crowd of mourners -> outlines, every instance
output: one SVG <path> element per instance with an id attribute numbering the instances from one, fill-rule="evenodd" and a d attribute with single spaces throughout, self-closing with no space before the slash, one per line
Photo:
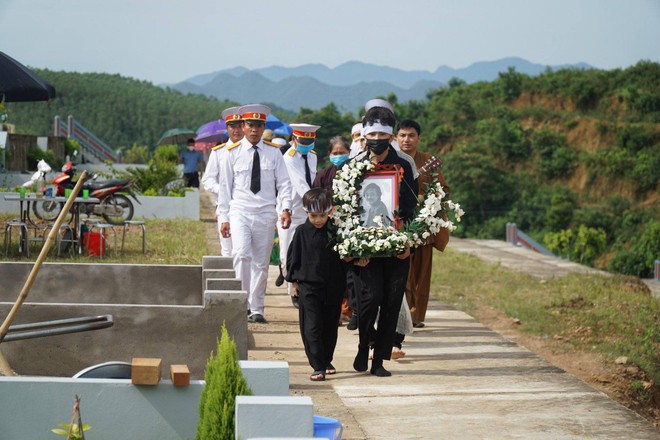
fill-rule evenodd
<path id="1" fill-rule="evenodd" d="M 388 220 L 392 223 L 395 213 L 403 223 L 413 218 L 420 196 L 431 181 L 430 172 L 421 170 L 432 155 L 418 150 L 421 134 L 420 124 L 412 120 L 396 121 L 393 108 L 386 100 L 374 99 L 365 104 L 366 115 L 352 129 L 350 144 L 339 135 L 332 137 L 328 149 L 330 165 L 318 171 L 315 143 L 319 125 L 293 123 L 290 140 L 275 136 L 264 126 L 271 109 L 264 105 L 254 104 L 228 108 L 222 112 L 229 140 L 213 148 L 201 181 L 204 188 L 217 196 L 217 215 L 222 255 L 232 257 L 235 272 L 248 296 L 247 320 L 253 323 L 266 323 L 264 301 L 275 228 L 279 238 L 280 276 L 275 284 L 281 285 L 286 281 L 293 306 L 298 307 L 300 330 L 305 351 L 312 369 L 311 381 L 321 381 L 338 371 L 332 364 L 339 328 L 345 322 L 348 330 L 359 330 L 359 342 L 353 366 L 359 372 L 370 371 L 375 377 L 391 376 L 382 361 L 405 357 L 402 346 L 405 336 L 424 325 L 429 296 L 433 248 L 443 251 L 450 236 L 444 228 L 426 244 L 388 257 L 367 258 L 359 255 L 342 258 L 334 248 L 337 228 L 333 226 L 333 182 L 338 171 L 351 161 L 366 161 L 393 166 L 402 176 L 398 189 L 398 206 L 388 209 L 383 201 L 381 188 L 373 183 L 362 188 L 363 226 L 373 226 Z M 440 173 L 438 178 L 446 194 L 450 191 Z"/>

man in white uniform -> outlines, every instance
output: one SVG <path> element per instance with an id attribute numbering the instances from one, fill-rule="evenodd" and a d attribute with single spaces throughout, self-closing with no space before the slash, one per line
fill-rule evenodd
<path id="1" fill-rule="evenodd" d="M 302 198 L 305 193 L 310 190 L 316 176 L 317 166 L 317 160 L 314 144 L 316 132 L 321 126 L 306 124 L 291 124 L 293 145 L 284 153 L 283 157 L 292 185 L 291 211 L 292 209 L 291 226 L 287 229 L 283 228 L 281 222 L 278 222 L 278 228 L 280 259 L 280 264 L 283 271 L 286 266 L 287 251 L 297 227 L 305 222 L 307 217 L 302 205 Z M 298 309 L 298 292 L 292 289 L 292 284 L 288 282 L 288 292 L 292 299 L 293 305 Z"/>
<path id="2" fill-rule="evenodd" d="M 223 148 L 227 145 L 231 145 L 239 141 L 243 138 L 243 123 L 238 112 L 239 107 L 231 107 L 226 109 L 222 112 L 221 116 L 225 121 L 229 138 L 229 142 L 215 146 L 211 152 L 204 175 L 201 181 L 204 188 L 215 196 L 217 202 L 221 182 L 220 177 L 220 164 L 219 160 L 224 156 L 221 153 Z M 223 237 L 220 231 L 221 223 L 218 216 L 217 221 L 221 245 L 221 255 L 227 257 L 231 257 L 232 247 L 232 242 L 230 237 Z"/>
<path id="3" fill-rule="evenodd" d="M 252 104 L 238 108 L 243 122 L 243 139 L 224 148 L 224 155 L 220 161 L 220 179 L 224 184 L 220 186 L 217 211 L 221 224 L 222 237 L 232 237 L 234 268 L 237 275 L 242 281 L 242 288 L 248 292 L 249 322 L 265 323 L 264 312 L 264 304 L 269 261 L 274 239 L 273 231 L 278 218 L 276 203 L 282 208 L 279 217 L 283 229 L 289 228 L 291 217 L 291 184 L 282 155 L 276 145 L 262 140 L 266 118 L 270 111 L 269 107 L 259 104 Z"/>

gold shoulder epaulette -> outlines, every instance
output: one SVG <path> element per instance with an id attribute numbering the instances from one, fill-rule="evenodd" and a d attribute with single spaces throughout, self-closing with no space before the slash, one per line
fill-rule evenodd
<path id="1" fill-rule="evenodd" d="M 280 145 L 270 142 L 271 141 L 267 141 L 263 140 L 264 144 L 269 145 L 269 146 L 279 148 L 280 146 Z"/>
<path id="2" fill-rule="evenodd" d="M 315 150 L 311 150 L 311 153 L 316 155 L 317 154 Z"/>
<path id="3" fill-rule="evenodd" d="M 287 151 L 287 154 L 292 157 L 295 156 L 296 152 L 296 149 L 292 147 Z"/>
<path id="4" fill-rule="evenodd" d="M 228 144 L 227 143 L 223 143 L 223 144 L 218 145 L 212 148 L 212 151 L 215 151 L 224 147 Z"/>
<path id="5" fill-rule="evenodd" d="M 233 144 L 228 146 L 227 149 L 228 150 L 230 150 L 240 145 L 242 143 L 239 141 Z"/>

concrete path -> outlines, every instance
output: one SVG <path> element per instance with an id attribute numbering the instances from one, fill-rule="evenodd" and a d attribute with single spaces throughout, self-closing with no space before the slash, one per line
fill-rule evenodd
<path id="1" fill-rule="evenodd" d="M 267 325 L 250 324 L 249 359 L 284 360 L 290 364 L 291 395 L 312 396 L 316 414 L 337 418 L 345 425 L 344 439 L 653 439 L 660 440 L 660 432 L 644 419 L 572 376 L 482 325 L 469 315 L 449 308 L 438 302 L 432 302 L 424 328 L 407 338 L 404 347 L 407 355 L 403 360 L 385 362 L 393 377 L 381 378 L 353 371 L 352 364 L 357 349 L 357 333 L 341 327 L 334 361 L 339 373 L 320 383 L 310 382 L 311 367 L 307 363 L 299 333 L 297 310 L 293 308 L 284 288 L 274 287 L 277 269 L 271 266 L 266 303 Z"/>
<path id="2" fill-rule="evenodd" d="M 545 255 L 499 240 L 460 239 L 452 238 L 447 246 L 457 251 L 471 254 L 483 260 L 496 264 L 500 264 L 508 269 L 524 272 L 536 277 L 544 279 L 564 276 L 571 272 L 596 273 L 608 276 L 608 273 L 572 262 Z M 653 296 L 660 299 L 660 282 L 650 279 L 641 280 L 648 286 Z"/>

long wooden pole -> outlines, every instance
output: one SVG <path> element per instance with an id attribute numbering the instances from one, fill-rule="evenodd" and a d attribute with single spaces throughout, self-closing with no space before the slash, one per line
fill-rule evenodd
<path id="1" fill-rule="evenodd" d="M 9 313 L 0 327 L 0 343 L 2 342 L 20 308 L 26 299 L 29 292 L 35 280 L 40 268 L 55 240 L 56 234 L 59 234 L 59 229 L 68 213 L 88 174 L 85 169 L 81 175 L 72 192 L 55 222 L 29 275 L 18 297 Z M 14 374 L 0 352 L 0 374 L 7 376 Z"/>

